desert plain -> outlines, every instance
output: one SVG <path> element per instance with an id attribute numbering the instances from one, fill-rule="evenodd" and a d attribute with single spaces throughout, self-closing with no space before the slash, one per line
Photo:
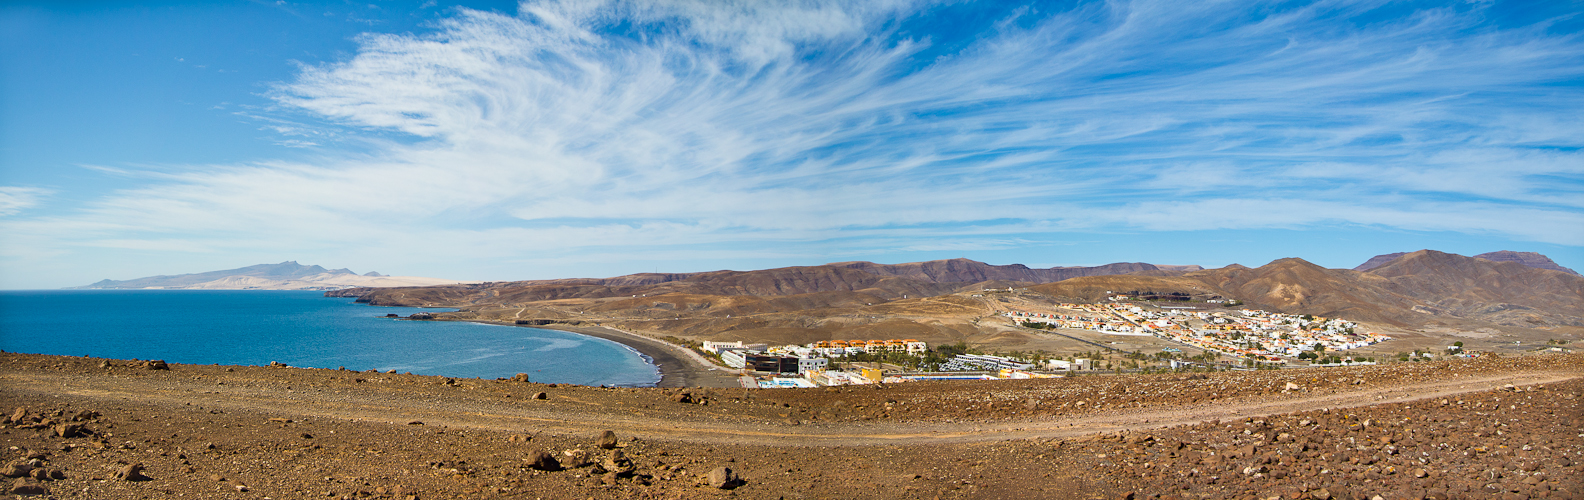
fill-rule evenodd
<path id="1" fill-rule="evenodd" d="M 175 364 L 7 353 L 0 356 L 0 402 L 7 410 L 0 436 L 9 492 L 51 498 L 133 499 L 140 498 L 801 498 L 1578 498 L 1584 494 L 1584 357 L 1573 354 L 1492 357 L 1354 367 L 1204 373 L 1098 374 L 1039 380 L 928 382 L 806 389 L 678 388 L 606 388 L 277 366 L 237 367 Z"/>

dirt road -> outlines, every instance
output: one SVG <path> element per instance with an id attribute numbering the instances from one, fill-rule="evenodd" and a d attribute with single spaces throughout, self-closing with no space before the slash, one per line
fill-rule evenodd
<path id="1" fill-rule="evenodd" d="M 1506 385 L 1552 384 L 1580 376 L 1575 373 L 1553 372 L 1501 374 L 1448 380 L 1372 386 L 1353 391 L 1312 394 L 1297 392 L 1277 398 L 1229 398 L 1187 406 L 1130 408 L 1057 417 L 1031 416 L 994 421 L 936 422 L 867 420 L 822 422 L 808 425 L 789 425 L 777 415 L 729 418 L 718 414 L 650 410 L 661 401 L 626 403 L 612 400 L 599 389 L 565 387 L 553 389 L 545 401 L 533 400 L 528 392 L 512 398 L 510 390 L 480 390 L 501 382 L 464 380 L 459 391 L 345 390 L 307 381 L 290 383 L 284 388 L 247 382 L 226 384 L 203 377 L 106 377 L 45 371 L 0 374 L 0 385 L 43 394 L 65 394 L 100 400 L 127 400 L 174 408 L 195 405 L 210 409 L 402 424 L 415 420 L 462 429 L 585 435 L 607 429 L 642 438 L 703 443 L 771 446 L 791 444 L 829 446 L 869 446 L 905 442 L 911 444 L 993 441 L 1011 439 L 1066 438 L 1118 431 L 1140 431 L 1208 421 L 1266 416 L 1322 408 L 1353 408 L 1384 402 L 1409 402 L 1498 389 Z M 276 371 L 326 372 L 285 368 Z M 195 369 L 178 366 L 177 374 Z M 729 400 L 716 406 L 743 404 Z M 404 377 L 372 374 L 367 377 Z"/>
<path id="2" fill-rule="evenodd" d="M 1186 498 L 1265 498 L 1272 495 L 1405 498 L 1493 496 L 1576 498 L 1584 451 L 1584 363 L 1575 355 L 1331 369 L 1195 374 L 1092 376 L 1047 380 L 917 383 L 823 389 L 605 388 L 296 368 L 173 365 L 157 371 L 121 361 L 0 353 L 0 404 L 12 410 L 0 435 L 11 465 L 35 464 L 45 480 L 34 482 L 58 498 L 327 498 L 1114 498 L 1126 492 Z M 594 446 L 594 436 L 608 429 L 620 436 L 621 463 L 539 471 L 524 461 L 535 451 L 585 450 L 598 462 L 609 453 Z M 728 466 L 743 479 L 733 490 L 706 485 L 708 471 Z M 130 464 L 144 464 L 150 481 L 114 480 Z M 82 425 L 79 435 L 62 436 L 60 425 Z"/>

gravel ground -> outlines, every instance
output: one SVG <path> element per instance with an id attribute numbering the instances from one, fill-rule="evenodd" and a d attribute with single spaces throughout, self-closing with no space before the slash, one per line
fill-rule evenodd
<path id="1" fill-rule="evenodd" d="M 175 365 L 153 370 L 140 362 L 0 353 L 0 459 L 12 493 L 41 491 L 54 498 L 1120 498 L 1581 498 L 1584 454 L 1584 356 L 1557 355 L 1275 372 L 1100 376 L 1048 380 L 897 384 L 881 387 L 795 390 L 695 389 L 618 389 L 312 369 Z M 615 443 L 599 441 L 604 430 L 615 431 Z M 554 456 L 561 466 L 550 465 L 539 452 Z"/>

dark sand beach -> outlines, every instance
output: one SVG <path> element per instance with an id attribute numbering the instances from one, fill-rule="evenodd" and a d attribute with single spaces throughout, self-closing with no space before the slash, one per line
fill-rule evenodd
<path id="1" fill-rule="evenodd" d="M 689 355 L 685 348 L 647 337 L 603 326 L 546 325 L 533 327 L 552 329 L 596 337 L 620 343 L 630 347 L 650 358 L 659 369 L 661 377 L 657 387 L 740 387 L 739 372 L 705 363 L 701 359 Z"/>

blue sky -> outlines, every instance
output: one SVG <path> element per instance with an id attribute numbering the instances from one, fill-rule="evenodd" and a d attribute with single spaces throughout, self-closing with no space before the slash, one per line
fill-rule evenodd
<path id="1" fill-rule="evenodd" d="M 1576 270 L 1584 267 L 1584 6 L 1576 2 L 897 2 L 372 2 L 13 2 L 0 6 L 0 288 L 48 288 L 291 260 L 391 274 L 482 280 L 610 276 L 636 272 L 763 268 L 853 260 L 892 263 L 955 257 L 1042 267 L 1132 261 L 1214 267 L 1300 257 L 1328 267 L 1353 267 L 1374 254 L 1430 248 L 1469 255 L 1497 250 L 1539 251 Z"/>

